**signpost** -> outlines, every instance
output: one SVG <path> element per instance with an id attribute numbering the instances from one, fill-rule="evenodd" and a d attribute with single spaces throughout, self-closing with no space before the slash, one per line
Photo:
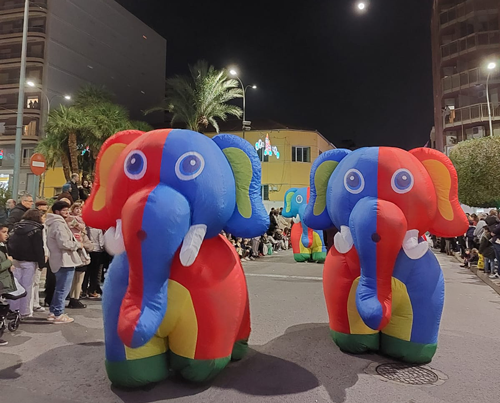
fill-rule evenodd
<path id="1" fill-rule="evenodd" d="M 35 201 L 38 195 L 39 189 L 39 183 L 40 177 L 46 170 L 46 161 L 43 155 L 39 153 L 32 154 L 30 161 L 30 167 L 31 171 L 34 175 L 34 193 L 33 197 Z"/>

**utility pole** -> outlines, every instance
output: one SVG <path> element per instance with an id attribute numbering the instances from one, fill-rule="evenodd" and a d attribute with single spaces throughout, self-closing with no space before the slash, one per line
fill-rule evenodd
<path id="1" fill-rule="evenodd" d="M 12 198 L 17 201 L 19 193 L 21 160 L 22 135 L 23 126 L 23 117 L 25 98 L 24 94 L 25 86 L 26 62 L 27 48 L 27 40 L 29 16 L 29 0 L 25 0 L 23 31 L 21 57 L 20 77 L 19 86 L 18 109 L 17 113 L 16 134 L 15 142 L 14 161 L 14 168 L 13 189 Z"/>

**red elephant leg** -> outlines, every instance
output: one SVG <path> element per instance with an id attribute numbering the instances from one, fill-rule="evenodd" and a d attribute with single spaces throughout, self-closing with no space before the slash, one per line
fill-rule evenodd
<path id="1" fill-rule="evenodd" d="M 189 354 L 181 355 L 171 352 L 171 360 L 173 368 L 181 373 L 186 379 L 196 381 L 203 381 L 211 378 L 219 373 L 231 359 L 241 359 L 247 350 L 247 342 L 250 332 L 250 319 L 247 286 L 240 260 L 234 248 L 225 238 L 219 236 L 204 241 L 196 260 L 191 267 L 182 267 L 176 255 L 170 278 L 185 287 L 189 292 L 196 319 L 196 326 L 189 328 L 197 332 L 195 344 Z M 184 338 L 176 333 L 176 328 L 172 333 L 179 338 Z M 235 343 L 239 348 L 236 353 Z"/>
<path id="2" fill-rule="evenodd" d="M 325 297 L 329 318 L 330 329 L 332 338 L 342 350 L 355 353 L 359 353 L 371 350 L 377 350 L 379 342 L 378 338 L 378 334 L 371 331 L 363 325 L 355 306 L 354 296 L 358 278 L 360 275 L 360 269 L 359 258 L 355 249 L 353 247 L 347 254 L 342 254 L 332 247 L 327 256 L 324 267 L 323 278 L 323 285 Z M 361 327 L 363 330 L 361 334 L 357 333 Z"/>

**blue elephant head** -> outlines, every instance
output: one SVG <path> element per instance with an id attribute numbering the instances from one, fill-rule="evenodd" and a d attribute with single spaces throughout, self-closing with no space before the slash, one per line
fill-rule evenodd
<path id="1" fill-rule="evenodd" d="M 304 246 L 308 248 L 312 246 L 312 239 L 308 235 L 308 227 L 303 221 L 303 219 L 309 199 L 309 190 L 308 186 L 303 188 L 291 188 L 286 192 L 284 200 L 283 216 L 287 218 L 294 218 L 296 223 L 301 222 L 302 224 L 302 234 L 301 239 Z"/>
<path id="2" fill-rule="evenodd" d="M 155 333 L 165 314 L 167 307 L 167 285 L 172 261 L 178 250 L 180 261 L 188 270 L 195 260 L 204 239 L 216 237 L 223 229 L 239 237 L 255 237 L 265 232 L 270 223 L 261 199 L 261 166 L 256 152 L 248 142 L 233 135 L 221 134 L 212 139 L 193 131 L 165 129 L 145 133 L 137 131 L 120 132 L 107 140 L 100 152 L 97 164 L 97 175 L 92 194 L 85 206 L 84 219 L 89 226 L 103 229 L 114 235 L 118 246 L 117 253 L 126 251 L 130 269 L 128 289 L 121 307 L 118 331 L 124 344 L 134 348 L 144 345 Z"/>

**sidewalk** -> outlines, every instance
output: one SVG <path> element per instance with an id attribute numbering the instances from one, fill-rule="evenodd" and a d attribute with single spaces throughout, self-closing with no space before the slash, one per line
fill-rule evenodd
<path id="1" fill-rule="evenodd" d="M 465 270 L 469 270 L 473 273 L 480 279 L 489 286 L 497 293 L 500 295 L 500 279 L 490 279 L 488 274 L 485 274 L 483 270 L 479 269 L 476 265 L 469 267 L 469 269 L 465 268 L 459 268 Z M 459 253 L 455 253 L 454 256 L 457 261 L 461 264 L 463 264 L 463 260 L 461 258 Z M 436 250 L 433 250 L 436 255 L 440 255 L 440 252 Z"/>

